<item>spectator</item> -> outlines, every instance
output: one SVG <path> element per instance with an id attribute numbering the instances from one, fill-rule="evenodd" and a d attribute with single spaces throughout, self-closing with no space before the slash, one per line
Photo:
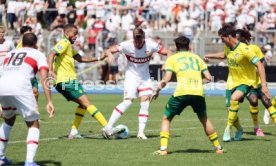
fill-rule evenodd
<path id="1" fill-rule="evenodd" d="M 75 24 L 77 17 L 77 15 L 74 9 L 74 6 L 70 4 L 68 5 L 68 9 L 67 18 L 68 24 Z"/>
<path id="2" fill-rule="evenodd" d="M 76 9 L 77 21 L 77 25 L 81 26 L 81 28 L 84 24 L 85 19 L 84 10 L 86 6 L 86 3 L 82 0 L 77 0 L 75 3 Z"/>
<path id="3" fill-rule="evenodd" d="M 47 25 L 51 25 L 53 21 L 54 21 L 58 14 L 58 12 L 56 10 L 56 4 L 55 0 L 47 0 L 45 4 L 46 14 L 45 12 L 45 17 Z"/>
<path id="4" fill-rule="evenodd" d="M 17 22 L 16 12 L 17 6 L 17 2 L 15 0 L 11 0 L 8 2 L 7 9 L 7 14 L 9 26 L 13 31 L 14 28 L 14 23 Z"/>
<path id="5" fill-rule="evenodd" d="M 270 65 L 270 63 L 272 60 L 273 54 L 271 48 L 271 46 L 269 45 L 265 45 L 264 48 L 265 59 L 267 64 Z"/>
<path id="6" fill-rule="evenodd" d="M 33 1 L 36 13 L 37 21 L 41 23 L 43 23 L 44 20 L 42 19 L 44 18 L 43 13 L 43 9 L 45 4 L 44 0 L 34 0 L 34 3 Z"/>

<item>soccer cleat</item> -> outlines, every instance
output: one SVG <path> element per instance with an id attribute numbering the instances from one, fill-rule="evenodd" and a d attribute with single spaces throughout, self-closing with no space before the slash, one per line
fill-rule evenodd
<path id="1" fill-rule="evenodd" d="M 227 142 L 231 141 L 230 131 L 225 131 L 223 137 L 223 141 L 225 142 Z"/>
<path id="2" fill-rule="evenodd" d="M 39 166 L 37 163 L 33 162 L 29 162 L 25 161 L 25 166 Z"/>
<path id="3" fill-rule="evenodd" d="M 215 153 L 219 155 L 225 153 L 224 149 L 222 148 L 216 148 Z"/>
<path id="4" fill-rule="evenodd" d="M 240 129 L 235 132 L 234 140 L 237 141 L 241 141 L 242 140 L 243 130 L 244 129 Z"/>
<path id="5" fill-rule="evenodd" d="M 254 128 L 254 132 L 256 133 L 256 136 L 260 137 L 264 137 L 265 136 L 262 130 L 260 129 L 262 128 L 256 127 L 258 128 Z"/>
<path id="6" fill-rule="evenodd" d="M 265 109 L 263 118 L 264 124 L 269 124 L 270 122 L 270 114 L 267 109 Z"/>
<path id="7" fill-rule="evenodd" d="M 158 150 L 154 152 L 153 155 L 158 155 L 163 156 L 168 155 L 168 151 L 166 150 Z"/>
<path id="8" fill-rule="evenodd" d="M 115 134 L 124 132 L 126 130 L 123 128 L 113 128 L 109 129 L 103 128 L 102 130 L 102 134 L 105 139 L 110 139 L 112 135 L 113 136 Z"/>
<path id="9" fill-rule="evenodd" d="M 76 135 L 69 134 L 68 137 L 68 139 L 84 139 L 82 138 L 84 137 L 79 134 L 74 134 Z"/>
<path id="10" fill-rule="evenodd" d="M 0 158 L 0 166 L 7 165 L 11 165 L 12 164 L 12 160 L 7 159 L 4 155 L 3 157 Z"/>
<path id="11" fill-rule="evenodd" d="M 144 133 L 138 133 L 137 136 L 138 139 L 147 140 L 148 139 Z"/>

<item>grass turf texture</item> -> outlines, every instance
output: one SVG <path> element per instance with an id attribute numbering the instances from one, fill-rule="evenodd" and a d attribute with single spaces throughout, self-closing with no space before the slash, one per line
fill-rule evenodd
<path id="1" fill-rule="evenodd" d="M 242 141 L 236 142 L 234 141 L 227 143 L 222 142 L 222 136 L 227 120 L 227 114 L 225 110 L 225 97 L 206 97 L 207 105 L 207 112 L 219 135 L 219 139 L 222 145 L 227 151 L 227 153 L 219 156 L 214 153 L 212 146 L 205 134 L 196 116 L 189 107 L 180 116 L 176 116 L 172 124 L 171 137 L 169 144 L 169 150 L 171 154 L 167 156 L 153 156 L 152 153 L 159 148 L 159 137 L 161 118 L 164 111 L 164 107 L 170 96 L 161 96 L 151 104 L 149 121 L 146 130 L 146 134 L 150 140 L 143 141 L 136 138 L 138 124 L 139 100 L 136 100 L 132 106 L 116 124 L 124 124 L 128 126 L 130 130 L 130 138 L 125 140 L 104 140 L 101 135 L 101 126 L 87 113 L 79 129 L 80 133 L 87 135 L 87 139 L 71 140 L 66 139 L 71 127 L 74 116 L 74 112 L 77 105 L 71 102 L 67 102 L 61 95 L 53 95 L 54 104 L 56 109 L 55 118 L 49 119 L 45 110 L 45 99 L 42 93 L 39 99 L 39 103 L 41 115 L 41 138 L 38 151 L 35 160 L 41 165 L 67 166 L 88 165 L 138 165 L 205 165 L 255 165 L 275 165 L 276 133 L 276 126 L 272 125 L 263 125 L 262 119 L 264 107 L 259 105 L 261 126 L 266 135 L 264 138 L 256 137 L 253 131 L 252 123 L 247 100 L 241 105 L 239 114 L 245 133 Z M 14 165 L 22 165 L 25 159 L 26 146 L 25 142 L 27 130 L 22 118 L 18 117 L 11 134 L 10 141 L 7 151 L 7 157 L 13 160 Z M 90 100 L 95 104 L 108 120 L 114 107 L 122 101 L 122 95 L 89 95 Z M 232 130 L 232 139 L 234 134 L 234 130 Z"/>

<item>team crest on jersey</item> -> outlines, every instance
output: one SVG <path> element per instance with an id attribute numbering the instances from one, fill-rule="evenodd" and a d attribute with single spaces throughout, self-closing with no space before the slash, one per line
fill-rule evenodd
<path id="1" fill-rule="evenodd" d="M 239 54 L 237 52 L 235 56 L 237 59 L 239 56 Z"/>
<path id="2" fill-rule="evenodd" d="M 56 47 L 60 50 L 63 48 L 61 47 L 63 46 L 59 45 Z"/>

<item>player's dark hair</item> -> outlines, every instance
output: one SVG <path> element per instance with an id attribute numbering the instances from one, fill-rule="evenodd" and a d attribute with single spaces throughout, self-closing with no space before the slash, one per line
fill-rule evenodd
<path id="1" fill-rule="evenodd" d="M 236 37 L 236 30 L 233 25 L 229 24 L 224 24 L 222 28 L 219 29 L 218 34 L 220 36 L 226 37 L 230 35 L 233 37 Z"/>
<path id="2" fill-rule="evenodd" d="M 187 37 L 183 36 L 179 36 L 181 37 L 176 37 L 178 38 L 174 39 L 177 50 L 180 50 L 178 51 L 183 50 L 188 50 L 189 48 L 190 41 Z"/>
<path id="3" fill-rule="evenodd" d="M 32 47 L 36 46 L 37 42 L 37 36 L 33 33 L 28 33 L 23 36 L 22 44 L 23 42 L 23 47 L 27 46 Z"/>
<path id="4" fill-rule="evenodd" d="M 22 26 L 21 30 L 20 28 L 20 33 L 23 35 L 25 32 L 30 31 L 31 33 L 32 29 L 30 26 Z"/>
<path id="5" fill-rule="evenodd" d="M 63 29 L 64 31 L 64 32 L 70 29 L 78 29 L 77 26 L 76 26 L 72 24 L 66 24 Z"/>
<path id="6" fill-rule="evenodd" d="M 249 31 L 242 29 L 238 29 L 236 30 L 237 36 L 239 41 L 244 43 L 249 44 L 251 40 L 251 36 L 252 37 Z"/>

